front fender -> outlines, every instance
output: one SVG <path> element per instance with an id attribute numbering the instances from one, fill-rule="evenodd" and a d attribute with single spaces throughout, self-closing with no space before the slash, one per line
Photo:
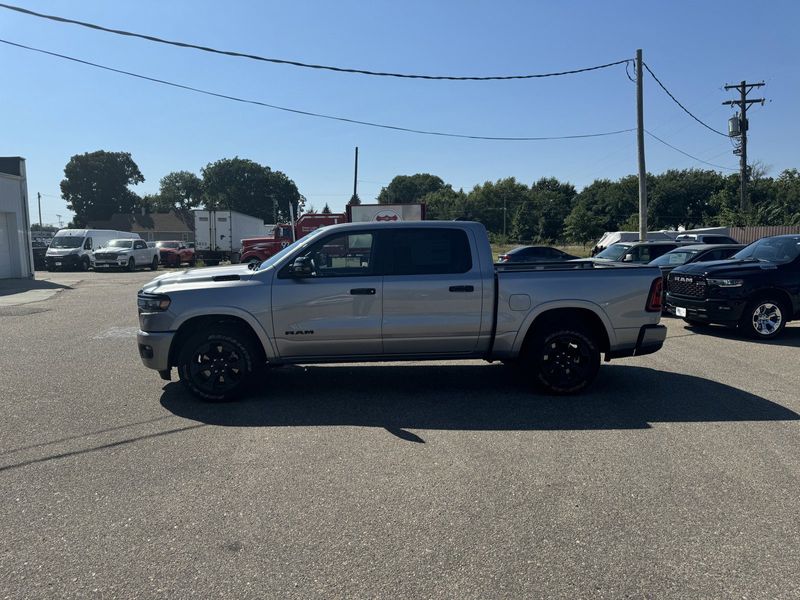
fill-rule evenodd
<path id="1" fill-rule="evenodd" d="M 180 319 L 176 321 L 174 327 L 175 331 L 179 330 L 182 325 L 193 318 L 199 317 L 222 316 L 229 316 L 241 319 L 249 325 L 258 338 L 264 350 L 267 360 L 275 360 L 278 356 L 272 340 L 257 318 L 251 313 L 233 306 L 204 306 L 198 309 L 181 313 Z"/>
<path id="2" fill-rule="evenodd" d="M 601 306 L 589 301 L 573 299 L 571 300 L 557 300 L 544 303 L 536 306 L 527 314 L 518 331 L 512 347 L 512 353 L 517 356 L 521 351 L 523 343 L 527 334 L 534 322 L 538 317 L 551 310 L 558 309 L 584 309 L 590 311 L 600 319 L 603 325 L 609 340 L 610 348 L 616 346 L 616 337 L 614 329 L 608 316 Z"/>

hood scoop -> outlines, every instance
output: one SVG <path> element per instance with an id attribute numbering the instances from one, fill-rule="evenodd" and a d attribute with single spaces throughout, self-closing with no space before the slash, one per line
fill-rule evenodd
<path id="1" fill-rule="evenodd" d="M 225 275 L 221 275 L 215 276 L 211 279 L 216 282 L 234 281 L 238 281 L 242 278 L 237 274 L 227 274 Z"/>

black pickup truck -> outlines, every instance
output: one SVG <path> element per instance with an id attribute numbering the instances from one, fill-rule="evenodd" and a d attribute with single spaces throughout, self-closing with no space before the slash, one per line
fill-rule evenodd
<path id="1" fill-rule="evenodd" d="M 667 311 L 693 325 L 712 323 L 738 327 L 744 333 L 756 339 L 768 340 L 779 336 L 788 321 L 800 318 L 800 235 L 785 235 L 764 238 L 751 244 L 727 260 L 688 264 L 677 268 L 670 273 L 667 280 Z"/>

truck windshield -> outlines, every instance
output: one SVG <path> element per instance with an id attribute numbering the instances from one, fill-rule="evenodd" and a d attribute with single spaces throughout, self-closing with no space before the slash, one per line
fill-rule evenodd
<path id="1" fill-rule="evenodd" d="M 133 243 L 132 240 L 111 240 L 108 245 L 108 247 L 127 248 L 131 248 Z"/>
<path id="2" fill-rule="evenodd" d="M 83 237 L 75 236 L 55 236 L 50 245 L 51 248 L 77 248 L 82 246 L 84 239 Z"/>
<path id="3" fill-rule="evenodd" d="M 595 258 L 616 261 L 621 260 L 632 245 L 630 244 L 613 244 L 595 256 Z"/>
<path id="4" fill-rule="evenodd" d="M 163 248 L 178 249 L 179 247 L 179 243 L 177 242 L 157 242 L 154 246 L 158 248 Z"/>
<path id="5" fill-rule="evenodd" d="M 778 237 L 764 238 L 753 243 L 734 255 L 733 259 L 744 260 L 742 259 L 761 260 L 781 264 L 790 263 L 800 255 L 800 236 L 782 237 Z"/>

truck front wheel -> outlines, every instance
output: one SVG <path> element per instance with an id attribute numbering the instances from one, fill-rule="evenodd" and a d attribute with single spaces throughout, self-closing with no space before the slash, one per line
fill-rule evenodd
<path id="1" fill-rule="evenodd" d="M 561 395 L 573 394 L 582 391 L 596 378 L 600 365 L 600 352 L 590 333 L 576 328 L 553 328 L 537 334 L 523 356 L 523 363 L 528 365 L 535 374 L 537 384 L 546 392 Z"/>
<path id="2" fill-rule="evenodd" d="M 219 402 L 234 400 L 243 393 L 257 367 L 258 353 L 250 336 L 236 328 L 217 327 L 193 334 L 187 338 L 179 353 L 178 370 L 182 384 L 194 395 L 206 401 Z"/>
<path id="3" fill-rule="evenodd" d="M 746 334 L 755 339 L 766 340 L 775 339 L 783 330 L 786 323 L 786 313 L 781 302 L 775 299 L 767 297 L 762 297 L 749 303 L 743 314 L 740 327 Z"/>

